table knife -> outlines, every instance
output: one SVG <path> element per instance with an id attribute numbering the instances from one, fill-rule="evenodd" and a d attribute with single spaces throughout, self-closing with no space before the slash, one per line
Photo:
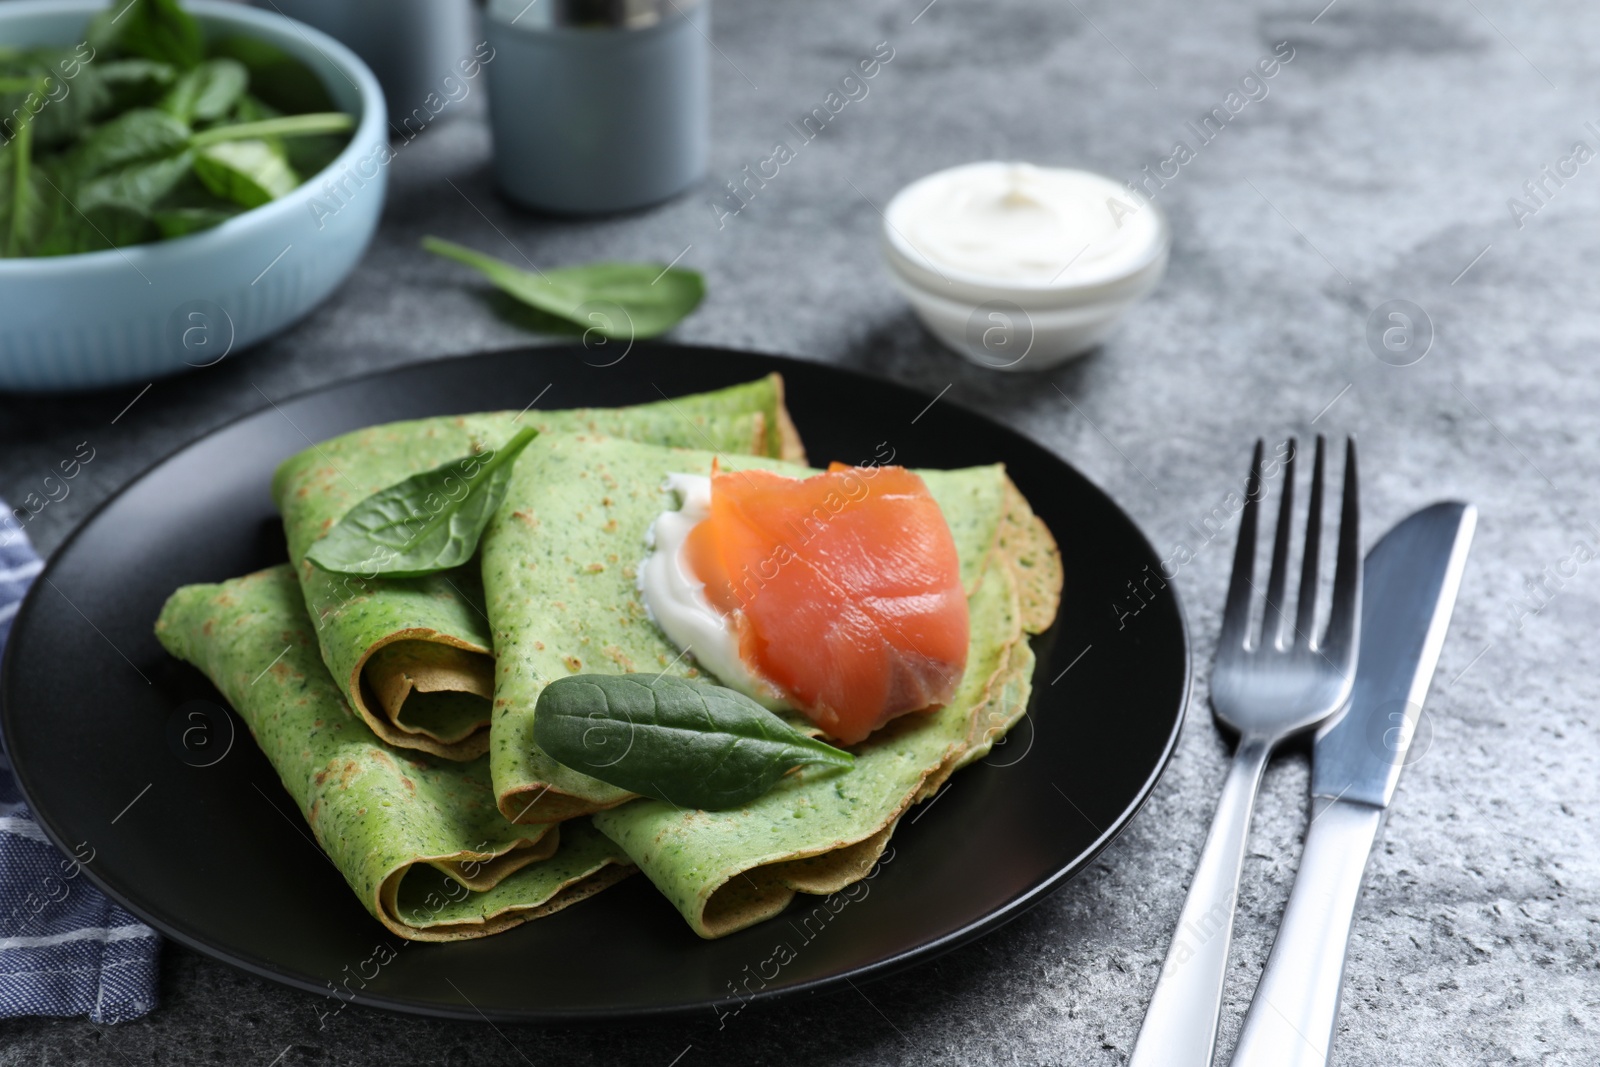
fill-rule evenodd
<path id="1" fill-rule="evenodd" d="M 1451 617 L 1476 522 L 1476 508 L 1462 503 L 1439 503 L 1415 513 L 1394 528 L 1366 555 L 1361 652 L 1352 694 L 1344 712 L 1320 730 L 1313 746 L 1312 815 L 1300 864 L 1279 931 L 1243 1025 L 1231 1067 L 1319 1067 L 1327 1063 L 1336 1024 L 1347 948 L 1364 870 L 1407 757 Z"/>

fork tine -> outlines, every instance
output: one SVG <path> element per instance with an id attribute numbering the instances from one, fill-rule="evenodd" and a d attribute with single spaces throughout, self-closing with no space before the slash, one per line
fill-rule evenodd
<path id="1" fill-rule="evenodd" d="M 1288 458 L 1285 464 L 1274 544 L 1261 631 L 1261 647 L 1281 647 L 1289 621 L 1284 599 L 1289 554 L 1295 480 L 1295 460 L 1297 452 L 1297 441 L 1292 437 L 1288 443 Z"/>
<path id="2" fill-rule="evenodd" d="M 1362 576 L 1359 524 L 1358 486 L 1356 447 L 1354 438 L 1347 440 L 1345 475 L 1340 530 L 1331 615 L 1323 646 L 1333 659 L 1350 664 L 1357 647 L 1357 629 L 1361 610 Z"/>
<path id="3" fill-rule="evenodd" d="M 1242 514 L 1230 584 L 1224 611 L 1219 647 L 1245 646 L 1249 622 L 1253 569 L 1256 546 L 1258 502 L 1262 492 L 1261 470 L 1265 443 L 1259 438 L 1255 445 L 1251 469 L 1247 482 L 1246 500 Z"/>
<path id="4" fill-rule="evenodd" d="M 1305 543 L 1295 625 L 1297 636 L 1310 643 L 1314 635 L 1319 586 L 1320 546 L 1322 525 L 1323 488 L 1325 464 L 1325 437 L 1319 433 L 1317 437 L 1309 502 Z"/>

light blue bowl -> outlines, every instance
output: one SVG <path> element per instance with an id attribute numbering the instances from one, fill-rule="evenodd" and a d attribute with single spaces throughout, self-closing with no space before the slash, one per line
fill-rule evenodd
<path id="1" fill-rule="evenodd" d="M 368 246 L 383 208 L 389 155 L 383 93 L 373 74 L 357 56 L 328 35 L 282 16 L 228 3 L 197 1 L 185 4 L 211 34 L 243 34 L 270 42 L 304 62 L 321 79 L 339 108 L 358 117 L 352 141 L 330 166 L 285 197 L 242 214 L 213 229 L 174 240 L 70 256 L 0 260 L 0 389 L 16 391 L 83 389 L 141 382 L 214 363 L 293 324 L 329 296 L 350 273 Z M 14 0 L 0 4 L 0 46 L 76 45 L 90 17 L 105 7 L 104 0 Z"/>

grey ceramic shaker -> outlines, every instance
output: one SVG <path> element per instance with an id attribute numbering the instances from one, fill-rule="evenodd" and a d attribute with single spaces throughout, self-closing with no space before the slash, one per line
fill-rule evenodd
<path id="1" fill-rule="evenodd" d="M 709 136 L 710 0 L 491 0 L 485 19 L 485 35 L 495 54 L 487 65 L 495 176 L 504 194 L 526 207 L 561 214 L 598 214 L 638 208 L 670 198 L 699 180 L 706 170 Z"/>

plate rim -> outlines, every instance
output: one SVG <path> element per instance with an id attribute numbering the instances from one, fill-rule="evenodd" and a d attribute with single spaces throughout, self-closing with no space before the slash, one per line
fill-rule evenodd
<path id="1" fill-rule="evenodd" d="M 1194 672 L 1191 626 L 1177 585 L 1169 582 L 1183 654 L 1183 680 L 1172 725 L 1159 756 L 1131 801 L 1085 850 L 1047 877 L 960 928 L 865 965 L 789 985 L 764 988 L 748 995 L 641 1007 L 486 1012 L 470 1004 L 459 1007 L 362 991 L 338 998 L 342 1003 L 433 1018 L 527 1024 L 556 1023 L 580 1024 L 679 1017 L 732 1005 L 767 1004 L 828 991 L 855 979 L 877 981 L 939 957 L 992 932 L 1020 917 L 1080 874 L 1129 827 L 1148 802 L 1173 759 L 1193 702 Z M 521 352 L 546 356 L 581 356 L 582 344 L 558 343 L 507 346 L 407 362 L 325 382 L 265 403 L 220 422 L 154 459 L 113 490 L 78 521 L 47 558 L 12 619 L 11 632 L 25 628 L 43 588 L 65 552 L 100 515 L 155 470 L 212 437 L 274 408 L 363 382 L 489 357 L 501 357 Z M 293 973 L 241 957 L 146 914 L 143 909 L 106 884 L 90 863 L 80 869 L 103 894 L 160 934 L 218 962 L 310 994 L 323 994 L 327 990 Z M 916 387 L 857 369 L 791 355 L 741 347 L 646 340 L 635 345 L 663 353 L 715 352 L 738 357 L 749 356 L 885 386 L 925 399 L 937 400 Z M 17 642 L 8 638 L 0 664 L 0 735 L 14 778 L 34 820 L 57 849 L 70 853 L 65 837 L 37 804 L 26 772 L 9 756 Z M 1132 529 L 1142 549 L 1154 559 L 1160 556 L 1144 531 L 1118 500 L 1061 454 L 986 413 L 956 401 L 947 402 L 1006 437 L 1048 454 L 1098 492 Z"/>

